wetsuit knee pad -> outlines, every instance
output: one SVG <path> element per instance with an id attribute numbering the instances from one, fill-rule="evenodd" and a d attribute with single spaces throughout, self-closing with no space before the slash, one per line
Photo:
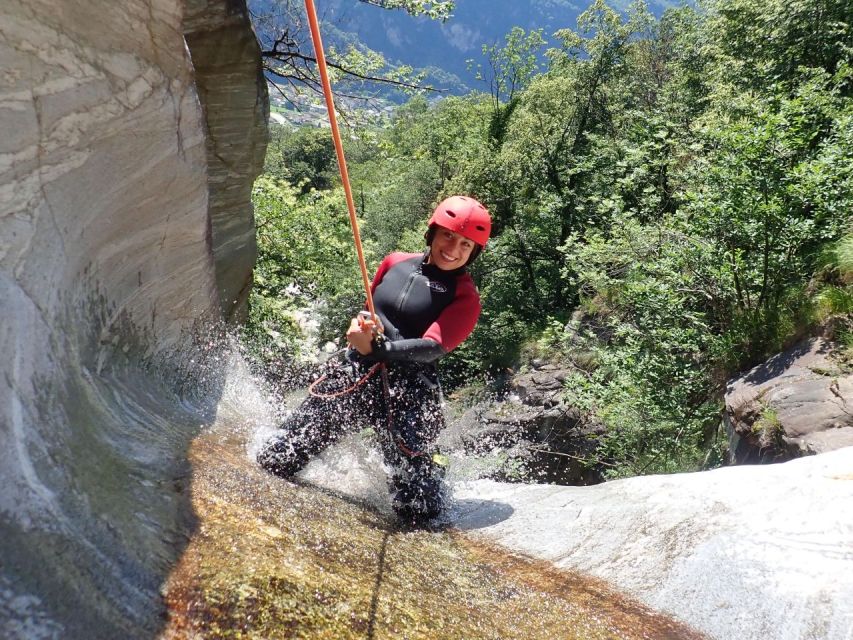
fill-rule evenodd
<path id="1" fill-rule="evenodd" d="M 257 456 L 258 463 L 267 471 L 283 478 L 290 478 L 307 464 L 309 457 L 308 453 L 301 447 L 299 442 L 283 436 L 276 436 L 266 443 Z"/>

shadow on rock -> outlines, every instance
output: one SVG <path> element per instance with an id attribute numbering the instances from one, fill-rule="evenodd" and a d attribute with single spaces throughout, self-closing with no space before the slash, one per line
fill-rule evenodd
<path id="1" fill-rule="evenodd" d="M 455 528 L 465 531 L 479 529 L 495 525 L 509 518 L 515 512 L 510 505 L 490 500 L 470 499 L 463 499 L 454 502 L 450 510 L 450 517 Z"/>

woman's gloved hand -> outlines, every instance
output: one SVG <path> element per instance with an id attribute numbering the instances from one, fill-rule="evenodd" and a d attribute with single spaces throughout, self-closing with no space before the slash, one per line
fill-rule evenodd
<path id="1" fill-rule="evenodd" d="M 360 315 L 352 319 L 346 334 L 347 343 L 362 355 L 369 355 L 373 350 L 373 341 L 378 332 L 381 331 L 381 324 L 377 325 L 372 318 Z"/>

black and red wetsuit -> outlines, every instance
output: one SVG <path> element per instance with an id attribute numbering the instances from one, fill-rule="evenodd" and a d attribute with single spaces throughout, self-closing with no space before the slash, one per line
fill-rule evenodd
<path id="1" fill-rule="evenodd" d="M 391 484 L 394 508 L 404 517 L 429 518 L 439 514 L 443 503 L 442 471 L 432 464 L 431 450 L 444 422 L 436 361 L 463 342 L 472 332 L 480 313 L 480 298 L 472 279 L 463 269 L 445 271 L 427 262 L 426 254 L 392 253 L 382 261 L 371 285 L 375 309 L 384 327 L 384 339 L 374 343 L 372 352 L 365 357 L 350 348 L 347 359 L 329 364 L 321 382 L 310 397 L 288 417 L 277 434 L 267 442 L 258 455 L 258 460 L 267 470 L 285 477 L 293 475 L 315 455 L 347 433 L 373 425 L 379 434 L 386 462 L 395 469 Z M 387 390 L 380 375 L 367 376 L 377 362 L 385 363 Z"/>
<path id="2" fill-rule="evenodd" d="M 384 327 L 385 340 L 376 345 L 370 357 L 382 362 L 433 362 L 462 343 L 474 329 L 481 310 L 479 294 L 470 276 L 463 268 L 451 271 L 446 271 L 426 262 L 426 254 L 392 253 L 381 262 L 373 281 L 372 288 L 375 310 Z"/>

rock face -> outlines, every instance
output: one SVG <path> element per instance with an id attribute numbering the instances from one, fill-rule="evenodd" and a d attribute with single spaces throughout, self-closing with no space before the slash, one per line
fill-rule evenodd
<path id="1" fill-rule="evenodd" d="M 850 640 L 853 627 L 853 447 L 777 465 L 731 467 L 706 472 L 630 478 L 591 487 L 565 487 L 473 482 L 454 488 L 456 505 L 450 517 L 455 526 L 524 554 L 551 561 L 559 567 L 576 570 L 602 578 L 654 608 L 669 614 L 718 640 Z"/>
<path id="2" fill-rule="evenodd" d="M 838 346 L 822 338 L 814 338 L 800 344 L 756 367 L 740 378 L 729 383 L 726 394 L 726 420 L 731 436 L 731 454 L 734 462 L 779 461 L 853 445 L 853 372 L 846 371 L 833 356 Z"/>
<path id="3" fill-rule="evenodd" d="M 440 444 L 447 449 L 463 449 L 469 453 L 482 454 L 499 447 L 509 451 L 510 458 L 519 458 L 525 469 L 525 476 L 531 480 L 576 485 L 594 484 L 603 481 L 602 469 L 582 465 L 582 458 L 594 450 L 596 437 L 602 434 L 602 428 L 596 423 L 583 419 L 580 413 L 563 401 L 563 385 L 567 371 L 552 363 L 534 362 L 531 370 L 514 376 L 510 382 L 510 395 L 504 401 L 483 403 L 468 410 L 445 431 Z M 499 473 L 498 478 L 507 477 Z"/>
<path id="4" fill-rule="evenodd" d="M 268 94 L 261 67 L 260 50 L 252 29 L 244 0 L 187 0 L 183 25 L 194 68 L 197 88 L 206 117 L 206 146 L 209 180 L 209 200 L 213 250 L 215 258 L 217 284 L 224 317 L 229 321 L 245 319 L 252 272 L 257 255 L 254 220 L 250 199 L 252 186 L 263 167 L 267 143 Z"/>
<path id="5" fill-rule="evenodd" d="M 39 343 L 37 336 L 50 334 L 57 317 L 89 296 L 100 295 L 114 305 L 101 328 L 101 341 L 110 341 L 114 320 L 123 313 L 131 316 L 138 327 L 158 335 L 156 350 L 176 341 L 187 320 L 211 309 L 215 294 L 209 273 L 212 266 L 208 238 L 206 181 L 202 117 L 180 29 L 180 7 L 176 2 L 82 3 L 58 12 L 55 2 L 11 2 L 2 5 L 2 75 L 0 160 L 0 264 L 4 286 L 4 320 L 29 315 L 27 344 Z M 15 340 L 6 332 L 5 337 L 12 347 L 3 354 L 16 353 Z"/>
<path id="6" fill-rule="evenodd" d="M 0 638 L 83 638 L 152 637 L 161 621 L 158 590 L 193 522 L 185 491 L 186 446 L 201 424 L 208 422 L 219 391 L 216 371 L 200 371 L 202 336 L 216 327 L 221 316 L 218 273 L 244 285 L 251 269 L 245 251 L 232 251 L 225 235 L 214 263 L 208 193 L 232 193 L 231 175 L 217 174 L 216 188 L 209 188 L 205 120 L 184 35 L 183 3 L 178 0 L 66 0 L 5 0 L 0 9 L 0 371 Z M 232 191 L 243 194 L 242 217 L 250 215 L 243 184 Z M 194 385 L 191 397 L 187 380 L 205 380 L 205 388 Z M 250 101 L 263 107 L 256 88 Z M 257 135 L 243 132 L 243 143 Z"/>

